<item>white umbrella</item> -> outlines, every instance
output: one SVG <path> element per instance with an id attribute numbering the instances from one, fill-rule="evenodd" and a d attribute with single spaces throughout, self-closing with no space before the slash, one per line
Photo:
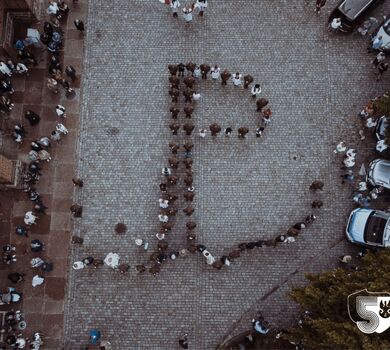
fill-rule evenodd
<path id="1" fill-rule="evenodd" d="M 117 268 L 119 265 L 120 256 L 118 254 L 110 252 L 106 257 L 105 256 L 104 263 L 108 266 L 113 268 Z"/>

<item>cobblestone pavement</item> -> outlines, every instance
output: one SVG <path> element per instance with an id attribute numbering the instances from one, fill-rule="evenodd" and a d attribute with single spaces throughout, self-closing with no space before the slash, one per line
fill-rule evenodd
<path id="1" fill-rule="evenodd" d="M 202 95 L 193 117 L 197 129 L 216 121 L 224 127 L 248 126 L 252 131 L 246 140 L 219 136 L 216 140 L 195 138 L 194 159 L 196 198 L 195 202 L 198 239 L 220 257 L 226 248 L 248 240 L 274 237 L 311 212 L 310 203 L 315 198 L 323 199 L 325 206 L 318 213 L 318 220 L 292 244 L 252 251 L 220 271 L 209 268 L 198 255 L 166 264 L 159 276 L 139 275 L 132 269 L 128 275 L 120 275 L 106 269 L 71 271 L 68 289 L 68 302 L 65 312 L 66 349 L 77 349 L 85 341 L 88 330 L 96 326 L 111 340 L 115 349 L 174 349 L 181 334 L 187 331 L 191 349 L 212 349 L 226 337 L 248 324 L 250 317 L 259 309 L 275 327 L 288 325 L 297 315 L 297 307 L 285 296 L 291 286 L 303 284 L 305 271 L 320 271 L 335 265 L 335 257 L 353 248 L 343 240 L 344 225 L 350 208 L 350 189 L 341 186 L 339 179 L 339 161 L 331 151 L 340 138 L 352 143 L 357 140 L 356 113 L 367 99 L 385 91 L 384 83 L 376 83 L 371 72 L 365 39 L 357 35 L 337 36 L 328 33 L 325 26 L 326 16 L 315 17 L 312 1 L 291 0 L 252 2 L 241 0 L 211 1 L 205 17 L 188 24 L 172 18 L 167 8 L 155 1 L 114 1 L 90 0 L 87 24 L 85 68 L 82 115 L 78 153 L 78 172 L 86 183 L 76 198 L 84 207 L 83 218 L 75 220 L 73 232 L 85 238 L 83 247 L 73 247 L 71 261 L 78 260 L 88 255 L 102 257 L 110 251 L 117 252 L 132 267 L 147 260 L 145 253 L 136 249 L 133 240 L 139 237 L 154 243 L 157 223 L 160 172 L 169 153 L 167 146 L 172 137 L 167 126 L 170 121 L 166 65 L 183 61 L 205 62 L 252 75 L 262 84 L 264 95 L 269 98 L 275 116 L 263 139 L 254 137 L 256 119 L 254 103 L 246 90 L 209 81 L 198 83 Z M 184 219 L 180 218 L 170 240 L 177 248 L 185 245 Z M 308 191 L 309 183 L 318 178 L 325 180 L 325 191 L 315 196 Z M 122 221 L 130 228 L 125 235 L 115 235 L 114 225 Z M 390 10 L 390 3 L 377 8 L 383 14 Z M 362 155 L 367 149 L 365 145 L 359 145 Z M 327 4 L 329 12 L 335 2 Z"/>

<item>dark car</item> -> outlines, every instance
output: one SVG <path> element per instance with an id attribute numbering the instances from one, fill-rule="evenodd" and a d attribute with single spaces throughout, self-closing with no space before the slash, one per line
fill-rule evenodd
<path id="1" fill-rule="evenodd" d="M 341 24 L 340 31 L 349 32 L 353 30 L 356 23 L 363 14 L 369 9 L 376 5 L 381 0 L 342 0 L 332 12 L 329 18 L 329 24 L 336 18 L 341 18 Z"/>

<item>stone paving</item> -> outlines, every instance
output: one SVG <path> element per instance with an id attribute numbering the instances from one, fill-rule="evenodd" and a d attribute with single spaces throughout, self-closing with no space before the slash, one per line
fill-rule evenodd
<path id="1" fill-rule="evenodd" d="M 259 309 L 274 327 L 286 326 L 297 317 L 297 307 L 285 296 L 289 289 L 304 282 L 303 272 L 323 270 L 335 266 L 335 257 L 353 248 L 343 240 L 344 227 L 350 208 L 350 189 L 341 186 L 339 179 L 339 161 L 331 151 L 340 138 L 352 143 L 357 140 L 356 113 L 366 100 L 384 91 L 385 82 L 376 83 L 373 78 L 364 39 L 358 35 L 334 36 L 325 29 L 326 16 L 315 17 L 312 2 L 297 0 L 250 2 L 242 0 L 211 1 L 205 17 L 188 24 L 172 18 L 168 9 L 156 1 L 112 1 L 94 0 L 89 3 L 86 38 L 85 69 L 79 145 L 77 150 L 78 173 L 86 183 L 75 199 L 84 206 L 83 218 L 74 220 L 74 233 L 84 237 L 84 246 L 72 247 L 71 262 L 89 255 L 100 258 L 109 252 L 116 252 L 132 266 L 147 261 L 147 255 L 134 245 L 134 238 L 143 238 L 155 245 L 156 241 L 160 172 L 169 154 L 168 142 L 172 140 L 169 130 L 168 64 L 183 61 L 205 62 L 254 76 L 269 99 L 274 115 L 263 139 L 254 138 L 256 117 L 254 103 L 247 91 L 230 85 L 223 87 L 209 80 L 198 84 L 202 96 L 193 115 L 196 130 L 215 121 L 225 127 L 248 126 L 251 130 L 246 140 L 220 136 L 215 140 L 194 138 L 195 202 L 198 240 L 219 256 L 231 247 L 243 241 L 274 237 L 311 212 L 310 203 L 315 198 L 323 199 L 325 206 L 318 213 L 318 220 L 292 244 L 251 251 L 220 272 L 210 268 L 198 254 L 166 264 L 159 276 L 137 275 L 133 268 L 127 275 L 119 275 L 109 269 L 70 271 L 67 304 L 65 311 L 65 349 L 77 349 L 84 343 L 91 328 L 99 328 L 111 341 L 115 349 L 174 349 L 181 334 L 188 332 L 191 349 L 212 349 L 225 338 L 248 326 L 251 316 Z M 181 216 L 170 238 L 172 246 L 178 248 L 185 245 L 184 220 Z M 325 180 L 325 191 L 315 195 L 308 192 L 309 183 L 318 178 Z M 124 222 L 129 228 L 125 235 L 115 235 L 114 228 L 117 222 Z M 385 4 L 375 11 L 384 14 L 390 10 L 390 4 Z M 331 0 L 327 6 L 329 12 L 335 2 Z"/>

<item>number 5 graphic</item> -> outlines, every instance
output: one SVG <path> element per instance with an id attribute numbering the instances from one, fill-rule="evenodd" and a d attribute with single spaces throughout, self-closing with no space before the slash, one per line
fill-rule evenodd
<path id="1" fill-rule="evenodd" d="M 371 296 L 356 296 L 356 310 L 358 314 L 362 318 L 368 321 L 357 321 L 356 323 L 358 328 L 363 332 L 369 334 L 375 332 L 379 325 L 380 321 L 378 314 L 374 311 L 366 309 L 369 307 L 373 307 L 377 306 L 377 297 Z"/>

